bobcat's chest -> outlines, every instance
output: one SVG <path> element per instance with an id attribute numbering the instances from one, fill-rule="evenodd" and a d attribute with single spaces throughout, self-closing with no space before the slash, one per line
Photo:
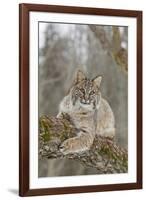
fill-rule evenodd
<path id="1" fill-rule="evenodd" d="M 85 112 L 81 111 L 83 112 L 75 113 L 71 113 L 71 117 L 74 124 L 75 124 L 76 128 L 83 129 L 94 129 L 94 124 L 93 113 L 88 113 L 84 111 Z"/>

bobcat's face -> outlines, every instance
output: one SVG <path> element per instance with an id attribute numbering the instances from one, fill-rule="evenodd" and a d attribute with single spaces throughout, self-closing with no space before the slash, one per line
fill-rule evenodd
<path id="1" fill-rule="evenodd" d="M 77 105 L 86 109 L 91 110 L 97 109 L 96 108 L 100 101 L 100 93 L 99 86 L 100 88 L 101 77 L 96 77 L 95 79 L 91 80 L 86 78 L 81 71 L 78 71 L 77 76 L 78 81 L 77 79 L 75 83 L 75 84 L 72 89 L 72 101 L 73 105 Z"/>

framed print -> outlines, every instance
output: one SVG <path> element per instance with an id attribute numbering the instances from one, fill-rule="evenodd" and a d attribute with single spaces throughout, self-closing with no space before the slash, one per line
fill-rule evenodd
<path id="1" fill-rule="evenodd" d="M 19 50 L 20 66 L 20 104 L 19 175 L 19 192 L 20 196 L 44 195 L 71 193 L 96 192 L 101 191 L 121 190 L 138 189 L 142 189 L 142 11 L 120 10 L 97 8 L 77 7 L 31 4 L 19 4 L 19 36 L 20 52 Z"/>

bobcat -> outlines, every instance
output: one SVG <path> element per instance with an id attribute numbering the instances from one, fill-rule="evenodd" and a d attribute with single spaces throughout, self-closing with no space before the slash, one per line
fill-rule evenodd
<path id="1" fill-rule="evenodd" d="M 100 75 L 91 80 L 86 77 L 82 71 L 78 70 L 74 79 L 73 85 L 69 91 L 67 96 L 64 97 L 60 104 L 59 108 L 59 112 L 57 116 L 59 118 L 63 116 L 63 114 L 67 114 L 77 129 L 77 136 L 66 140 L 61 144 L 60 150 L 63 154 L 74 153 L 79 153 L 90 149 L 96 134 L 99 135 L 113 138 L 115 135 L 115 122 L 114 115 L 112 111 L 110 106 L 106 100 L 102 98 L 100 90 L 100 86 L 102 78 Z"/>

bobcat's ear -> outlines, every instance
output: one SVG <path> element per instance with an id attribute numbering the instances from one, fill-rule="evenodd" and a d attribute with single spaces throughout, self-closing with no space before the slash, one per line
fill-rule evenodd
<path id="1" fill-rule="evenodd" d="M 80 70 L 78 70 L 75 75 L 74 82 L 75 84 L 80 82 L 86 78 L 85 74 Z"/>
<path id="2" fill-rule="evenodd" d="M 100 85 L 102 80 L 102 76 L 98 76 L 96 77 L 92 80 L 96 87 L 97 86 L 99 89 L 100 87 Z"/>

